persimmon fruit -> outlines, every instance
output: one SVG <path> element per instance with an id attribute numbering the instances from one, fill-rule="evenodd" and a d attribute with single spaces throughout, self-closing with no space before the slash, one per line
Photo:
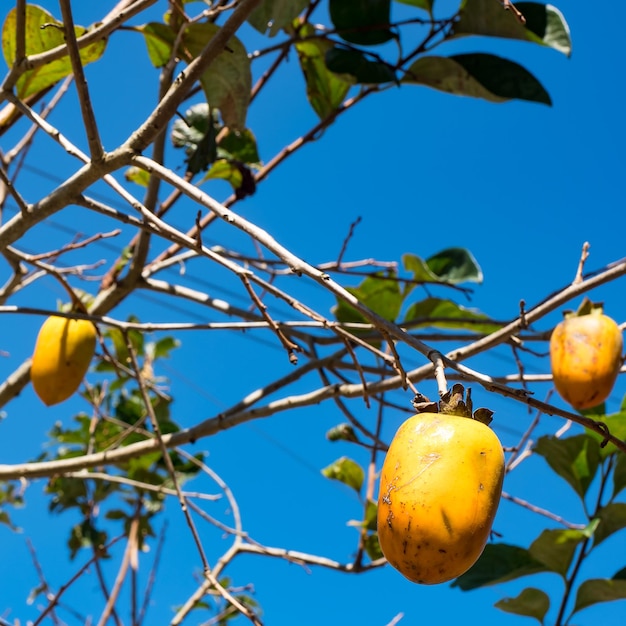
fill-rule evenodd
<path id="1" fill-rule="evenodd" d="M 594 407 L 606 400 L 613 388 L 622 363 L 623 338 L 619 327 L 613 319 L 604 314 L 601 305 L 592 303 L 586 299 L 577 312 L 568 314 L 555 328 L 550 339 L 550 361 L 554 385 L 560 396 L 574 408 L 578 410 Z"/>
<path id="2" fill-rule="evenodd" d="M 97 333 L 94 324 L 87 320 L 51 316 L 45 320 L 39 331 L 32 359 L 30 375 L 34 389 L 39 398 L 48 406 L 60 403 L 72 396 L 78 388 L 86 373 L 95 351 Z"/>
<path id="3" fill-rule="evenodd" d="M 489 537 L 500 499 L 504 474 L 504 455 L 499 439 L 490 427 L 471 417 L 441 413 L 425 412 L 413 416 L 402 424 L 392 440 L 381 471 L 377 518 L 379 544 L 389 563 L 411 581 L 423 584 L 434 584 L 446 582 L 466 572 L 479 558 Z"/>

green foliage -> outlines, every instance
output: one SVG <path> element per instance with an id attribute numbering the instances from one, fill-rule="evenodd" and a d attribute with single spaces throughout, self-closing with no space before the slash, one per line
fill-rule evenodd
<path id="1" fill-rule="evenodd" d="M 504 544 L 488 544 L 480 559 L 468 572 L 457 579 L 452 585 L 467 591 L 483 586 L 496 584 L 537 573 L 550 572 L 558 574 L 563 579 L 564 589 L 560 612 L 561 616 L 566 606 L 573 604 L 569 619 L 557 623 L 566 625 L 574 614 L 593 604 L 626 599 L 626 568 L 611 578 L 578 581 L 580 566 L 596 547 L 626 527 L 626 504 L 615 500 L 622 488 L 624 455 L 614 450 L 601 449 L 597 433 L 588 432 L 567 437 L 543 436 L 537 442 L 533 451 L 542 456 L 554 472 L 567 481 L 579 497 L 587 519 L 585 526 L 580 528 L 544 529 L 528 549 Z M 549 597 L 540 590 L 530 587 L 525 589 L 515 598 L 506 598 L 496 603 L 496 607 L 504 611 L 535 618 L 543 625 L 550 606 Z M 605 423 L 609 420 L 621 425 L 621 411 L 615 416 L 604 416 L 594 413 L 593 418 Z M 589 511 L 585 501 L 594 502 L 593 509 Z M 614 486 L 611 495 L 606 497 L 612 482 Z"/>
<path id="2" fill-rule="evenodd" d="M 514 598 L 505 598 L 497 602 L 495 606 L 505 612 L 516 614 L 518 615 L 536 618 L 543 626 L 545 617 L 550 607 L 550 600 L 546 593 L 539 589 L 530 587 L 522 590 L 518 596 Z"/>
<path id="3" fill-rule="evenodd" d="M 322 474 L 326 477 L 343 483 L 355 490 L 357 493 L 360 492 L 364 479 L 364 472 L 361 466 L 353 460 L 347 457 L 341 457 L 322 470 Z"/>
<path id="4" fill-rule="evenodd" d="M 453 25 L 453 32 L 455 36 L 463 36 L 472 35 L 497 37 L 527 41 L 550 47 L 569 56 L 571 52 L 571 40 L 568 26 L 562 14 L 555 7 L 532 2 L 516 2 L 515 5 L 525 18 L 525 24 L 521 24 L 510 11 L 503 11 L 501 6 L 491 0 L 464 0 L 460 14 L 460 19 Z"/>
<path id="5" fill-rule="evenodd" d="M 345 76 L 340 76 L 327 63 L 327 53 L 333 49 L 332 43 L 326 40 L 314 38 L 303 41 L 297 41 L 295 45 L 301 69 L 305 78 L 307 93 L 307 98 L 313 109 L 320 118 L 324 119 L 336 111 L 342 103 L 350 88 L 352 81 Z M 309 37 L 314 34 L 314 27 L 309 24 L 304 24 L 299 27 L 297 32 L 300 37 Z"/>
<path id="6" fill-rule="evenodd" d="M 330 16 L 334 26 L 345 41 L 356 44 L 365 45 L 375 45 L 383 43 L 393 38 L 393 33 L 387 25 L 391 22 L 390 0 L 329 0 Z"/>
<path id="7" fill-rule="evenodd" d="M 373 58 L 369 58 L 366 52 L 349 48 L 335 46 L 328 49 L 325 56 L 325 61 L 326 65 L 330 71 L 339 74 L 350 75 L 356 83 L 363 84 L 375 84 L 397 82 L 396 73 L 393 67 L 386 63 Z"/>
<path id="8" fill-rule="evenodd" d="M 580 497 L 584 497 L 596 474 L 600 461 L 600 449 L 596 440 L 588 435 L 581 434 L 576 436 L 562 439 L 552 436 L 545 436 L 539 439 L 534 449 L 536 453 L 544 457 L 552 469 L 572 486 Z"/>
<path id="9" fill-rule="evenodd" d="M 51 50 L 65 43 L 63 23 L 57 20 L 49 13 L 40 7 L 33 4 L 26 4 L 25 41 L 25 55 L 33 55 Z M 71 62 L 67 55 L 37 68 L 30 69 L 20 76 L 17 82 L 17 94 L 21 99 L 37 93 L 51 86 L 72 73 Z M 2 28 L 2 47 L 5 60 L 9 67 L 15 62 L 22 59 L 16 59 L 17 31 L 16 25 L 17 19 L 15 8 L 8 13 Z M 101 40 L 80 49 L 80 57 L 83 65 L 97 61 L 105 51 L 106 40 Z M 79 38 L 90 30 L 80 26 L 75 26 L 74 31 Z"/>
<path id="10" fill-rule="evenodd" d="M 88 471 L 81 477 L 57 476 L 50 478 L 46 487 L 50 512 L 61 513 L 74 510 L 82 520 L 71 528 L 68 544 L 71 559 L 75 557 L 80 549 L 88 547 L 100 551 L 105 556 L 108 533 L 101 528 L 99 520 L 120 521 L 127 535 L 132 523 L 138 524 L 137 540 L 140 549 L 145 538 L 154 536 L 152 518 L 161 511 L 164 498 L 163 488 L 173 488 L 173 483 L 161 453 L 156 451 L 118 463 L 117 468 L 108 470 L 108 475 L 121 480 L 107 480 L 99 476 L 91 480 Z M 120 375 L 106 390 L 100 385 L 95 385 L 87 399 L 101 398 L 96 418 L 83 413 L 74 416 L 72 425 L 55 424 L 50 432 L 50 440 L 53 444 L 40 460 L 59 460 L 107 450 L 114 446 L 122 447 L 152 438 L 147 410 L 138 383 L 126 366 L 130 357 L 126 342 L 120 330 L 113 328 L 104 333 L 108 354 L 103 355 L 93 369 L 97 372 L 114 372 Z M 146 342 L 142 333 L 130 329 L 128 336 L 138 359 L 161 434 L 177 432 L 180 428 L 171 418 L 170 411 L 171 399 L 156 386 L 157 379 L 153 372 L 159 360 L 166 358 L 180 343 L 172 337 L 164 337 L 154 342 Z M 169 450 L 169 456 L 179 484 L 199 473 L 198 465 L 181 456 L 176 450 Z M 204 455 L 198 454 L 195 459 L 202 461 Z"/>
<path id="11" fill-rule="evenodd" d="M 505 544 L 488 544 L 476 564 L 467 572 L 458 578 L 452 583 L 452 587 L 459 587 L 462 591 L 467 591 L 481 587 L 505 582 L 532 574 L 548 571 L 547 567 L 532 556 L 529 550 L 517 546 Z"/>
<path id="12" fill-rule="evenodd" d="M 14 526 L 8 513 L 6 510 L 9 507 L 20 507 L 24 504 L 23 490 L 17 482 L 10 481 L 8 482 L 0 482 L 0 524 L 4 524 L 15 531 L 20 530 L 15 526 Z"/>
<path id="13" fill-rule="evenodd" d="M 309 0 L 263 0 L 247 19 L 249 23 L 262 34 L 268 34 L 271 38 L 278 34 L 280 30 L 291 24 L 296 17 L 309 5 Z"/>
<path id="14" fill-rule="evenodd" d="M 493 102 L 502 102 L 513 99 L 525 100 L 550 105 L 551 99 L 547 92 L 537 79 L 519 64 L 494 55 L 482 53 L 456 54 L 450 57 L 432 56 L 421 57 L 410 66 L 401 81 L 402 83 L 423 85 L 452 94 L 480 98 Z"/>
<path id="15" fill-rule="evenodd" d="M 409 296 L 419 284 L 432 284 L 444 286 L 457 285 L 464 282 L 481 282 L 483 278 L 482 270 L 469 250 L 462 248 L 450 248 L 441 251 L 425 261 L 413 254 L 403 254 L 404 269 L 411 274 L 411 278 L 402 278 L 395 269 L 369 274 L 358 287 L 349 288 L 350 293 L 357 297 L 359 301 L 383 318 L 390 321 L 399 321 L 402 309 L 406 307 Z M 420 326 L 447 329 L 466 330 L 476 333 L 488 333 L 500 329 L 501 325 L 479 311 L 462 307 L 451 300 L 432 297 L 428 297 L 408 305 L 401 324 L 414 327 Z M 346 323 L 367 323 L 366 319 L 361 313 L 341 299 L 337 299 L 337 303 L 333 311 L 338 321 Z"/>
<path id="16" fill-rule="evenodd" d="M 182 150 L 189 175 L 204 173 L 200 183 L 220 179 L 230 183 L 238 200 L 255 192 L 261 160 L 254 132 L 246 126 L 252 90 L 251 60 L 258 54 L 297 55 L 306 98 L 316 115 L 316 138 L 353 100 L 346 99 L 405 85 L 416 85 L 499 103 L 515 99 L 550 105 L 550 96 L 539 80 L 519 63 L 482 51 L 444 56 L 434 53 L 439 45 L 472 36 L 478 44 L 491 37 L 539 45 L 570 56 L 572 47 L 568 24 L 555 6 L 529 2 L 515 2 L 525 18 L 525 25 L 495 0 L 462 0 L 458 12 L 433 20 L 433 0 L 396 0 L 414 9 L 418 17 L 395 25 L 392 0 L 329 0 L 324 17 L 332 23 L 320 25 L 307 0 L 266 0 L 247 18 L 258 38 L 283 36 L 264 51 L 249 54 L 242 41 L 234 36 L 200 76 L 198 90 L 203 101 L 191 105 L 171 126 L 172 144 Z M 626 568 L 609 577 L 579 581 L 581 563 L 599 546 L 626 529 L 626 504 L 616 500 L 626 486 L 626 457 L 596 432 L 587 431 L 569 437 L 541 436 L 533 449 L 555 474 L 563 478 L 580 498 L 584 523 L 543 530 L 528 548 L 500 543 L 488 544 L 476 565 L 452 584 L 463 590 L 495 585 L 527 576 L 549 573 L 563 583 L 562 607 L 571 607 L 570 616 L 596 603 L 626 599 Z M 53 426 L 49 433 L 50 445 L 37 461 L 60 461 L 153 440 L 152 411 L 163 435 L 181 430 L 171 414 L 172 402 L 155 370 L 179 343 L 171 336 L 148 342 L 141 331 L 110 329 L 104 332 L 105 349 L 93 369 L 93 379 L 84 397 L 94 410 Z M 155 521 L 163 509 L 165 493 L 197 475 L 203 454 L 190 459 L 173 448 L 165 457 L 157 450 L 108 466 L 49 478 L 46 487 L 50 512 L 73 517 L 67 543 L 72 560 L 84 548 L 105 559 L 112 526 L 128 536 L 136 530 L 139 550 L 154 535 Z M 449 247 L 425 260 L 412 253 L 404 254 L 402 268 L 370 271 L 349 291 L 359 302 L 384 319 L 409 329 L 430 328 L 488 334 L 503 327 L 489 316 L 428 292 L 420 299 L 414 296 L 419 288 L 458 290 L 463 283 L 480 284 L 484 278 L 481 268 L 469 249 Z M 220 28 L 210 10 L 193 20 L 185 21 L 172 8 L 162 20 L 130 28 L 144 39 L 149 60 L 156 69 L 170 65 L 174 72 L 198 58 Z M 363 516 L 351 523 L 359 533 L 357 565 L 364 553 L 372 560 L 383 558 L 377 535 L 377 510 L 363 466 L 344 455 L 321 471 L 325 477 L 343 483 L 357 493 Z M 37 5 L 26 4 L 25 54 L 46 52 L 64 43 L 63 24 Z M 22 73 L 14 89 L 20 98 L 37 95 L 72 73 L 68 55 Z M 545 591 L 528 586 L 516 597 L 497 601 L 498 609 L 545 623 L 552 604 Z M 16 10 L 9 11 L 2 30 L 2 48 L 8 66 L 19 66 Z M 626 440 L 626 398 L 619 412 L 606 416 L 604 405 L 584 413 L 605 426 L 618 438 Z M 23 504 L 23 485 L 18 482 L 0 483 L 0 522 L 15 529 L 5 509 Z M 328 441 L 370 449 L 365 430 L 358 435 L 351 423 L 341 423 L 327 432 Z M 221 598 L 211 596 L 195 605 L 218 613 L 211 623 L 228 624 L 239 613 Z M 333 309 L 338 322 L 364 324 L 369 320 L 340 298 Z M 97 61 L 105 51 L 106 38 L 80 49 L 83 65 Z M 229 578 L 219 581 L 244 605 L 256 609 L 257 603 L 247 590 L 232 588 Z M 145 188 L 151 178 L 146 171 L 132 167 L 126 171 L 126 179 Z M 116 276 L 134 259 L 134 248 L 128 245 L 120 254 Z M 141 387 L 131 364 L 127 336 L 140 363 Z M 365 328 L 353 332 L 382 347 L 382 338 L 370 339 Z M 77 37 L 89 30 L 75 27 Z M 173 465 L 176 482 L 168 469 Z"/>

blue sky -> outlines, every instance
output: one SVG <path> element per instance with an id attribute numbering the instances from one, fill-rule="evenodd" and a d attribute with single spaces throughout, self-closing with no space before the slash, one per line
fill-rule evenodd
<path id="1" fill-rule="evenodd" d="M 335 260 L 352 221 L 361 217 L 345 258 L 397 260 L 407 251 L 425 258 L 451 245 L 470 248 L 486 276 L 467 303 L 501 320 L 516 317 L 522 298 L 530 306 L 573 280 L 583 241 L 591 242 L 590 271 L 625 256 L 623 238 L 624 125 L 623 120 L 624 85 L 618 73 L 622 28 L 618 15 L 579 2 L 557 2 L 572 29 L 573 57 L 519 42 L 464 40 L 445 51 L 492 51 L 524 64 L 544 85 L 552 96 L 553 107 L 516 102 L 498 105 L 409 86 L 375 95 L 341 117 L 325 135 L 290 158 L 235 210 L 263 227 L 296 254 L 314 264 Z M 356 547 L 356 532 L 345 523 L 360 516 L 359 502 L 345 486 L 324 479 L 318 471 L 343 454 L 367 459 L 345 443 L 329 444 L 323 434 L 344 418 L 328 403 L 248 424 L 195 444 L 235 493 L 249 534 L 264 544 L 323 555 L 346 563 Z M 561 583 L 549 574 L 473 592 L 412 585 L 389 567 L 357 577 L 256 556 L 241 556 L 226 572 L 237 585 L 253 584 L 267 625 L 365 624 L 383 626 L 403 612 L 402 626 L 434 621 L 451 624 L 472 619 L 513 626 L 525 620 L 491 608 L 494 602 L 531 585 L 558 595 Z M 292 368 L 271 334 L 260 330 L 251 343 L 246 335 L 191 332 L 181 336 L 182 345 L 165 365 L 175 399 L 173 419 L 187 427 L 228 407 L 262 384 Z M 95 111 L 108 150 L 122 142 L 152 108 L 158 74 L 149 64 L 141 36 L 124 31 L 111 37 L 104 59 L 87 70 Z M 255 133 L 264 162 L 316 122 L 306 100 L 295 56 L 250 110 L 248 123 Z M 19 463 L 37 456 L 52 424 L 87 408 L 79 399 L 45 410 L 29 388 L 4 408 L 7 417 L 0 424 L 1 463 Z M 49 517 L 42 482 L 30 484 L 26 507 L 13 514 L 15 523 L 26 528 L 51 585 L 57 589 L 85 560 L 83 554 L 67 565 L 65 541 L 72 514 Z M 194 549 L 176 502 L 167 503 L 168 539 L 147 624 L 166 624 L 172 606 L 183 602 L 195 588 L 199 571 L 190 572 Z M 26 606 L 26 596 L 38 583 L 23 535 L 0 525 L 1 618 L 25 622 L 38 614 L 37 605 Z M 532 457 L 506 479 L 505 490 L 574 521 L 583 521 L 578 501 L 565 482 L 549 474 L 541 458 Z M 39 138 L 28 161 L 47 174 L 27 168 L 19 179 L 29 201 L 40 199 L 76 165 L 49 141 Z M 62 227 L 90 233 L 113 226 L 73 208 L 40 225 L 20 243 L 26 251 L 41 251 L 66 242 L 70 236 Z M 4 315 L 0 378 L 6 377 L 31 353 L 40 318 L 23 315 Z M 503 501 L 494 528 L 508 544 L 527 545 L 546 525 L 544 519 Z M 505 445 L 514 445 L 531 418 L 523 406 L 475 389 L 475 396 L 496 410 L 494 427 Z M 170 309 L 161 301 L 137 297 L 112 312 L 120 320 L 132 313 L 151 321 L 201 321 L 202 309 Z M 623 564 L 626 542 L 624 531 L 599 549 L 582 575 L 610 577 Z M 247 306 L 244 292 L 220 274 L 191 271 L 196 285 L 239 306 Z M 624 624 L 625 601 L 589 608 L 573 621 L 579 626 Z M 85 147 L 73 90 L 51 119 L 75 142 Z M 50 308 L 64 295 L 51 279 L 19 295 L 12 304 Z M 626 321 L 623 279 L 592 293 L 619 323 Z M 470 360 L 469 365 L 491 374 L 515 371 L 509 351 Z M 89 594 L 98 592 L 94 574 L 79 588 L 69 591 L 65 602 L 90 612 Z M 87 25 L 100 17 L 113 3 L 75 3 L 75 22 Z M 318 287 L 302 281 L 292 287 L 326 313 L 334 301 Z M 236 246 L 242 238 L 222 223 L 207 233 L 205 242 Z M 210 560 L 218 558 L 228 542 L 204 527 Z M 170 219 L 184 229 L 193 221 L 196 207 L 183 203 Z M 562 420 L 544 416 L 537 434 L 555 432 Z M 616 410 L 626 389 L 619 379 L 607 408 Z M 384 435 L 389 439 L 403 417 L 388 415 Z M 358 417 L 374 424 L 373 410 L 354 405 Z M 529 372 L 547 373 L 548 359 L 535 359 Z M 2 150 L 10 149 L 17 134 L 0 138 Z M 228 195 L 225 187 L 208 188 L 218 200 Z M 103 258 L 113 259 L 113 252 L 105 246 L 94 248 Z M 215 492 L 214 485 L 199 481 L 190 487 Z M 549 385 L 537 384 L 535 397 L 544 399 Z M 557 313 L 541 321 L 542 330 L 559 320 Z M 408 354 L 407 365 L 418 366 L 423 357 Z M 57 2 L 38 3 L 59 16 Z M 181 153 L 170 154 L 182 173 Z M 419 389 L 434 396 L 434 382 Z M 213 514 L 222 515 L 225 505 L 217 503 Z M 163 2 L 153 12 L 155 19 L 163 12 Z M 98 191 L 111 199 L 111 192 L 100 186 Z"/>

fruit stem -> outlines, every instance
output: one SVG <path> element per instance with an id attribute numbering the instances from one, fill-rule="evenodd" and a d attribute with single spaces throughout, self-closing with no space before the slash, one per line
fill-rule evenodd
<path id="1" fill-rule="evenodd" d="M 590 246 L 589 242 L 584 242 L 582 248 L 581 255 L 578 266 L 576 275 L 572 283 L 574 285 L 580 284 L 583 280 L 583 271 L 584 265 L 589 255 L 589 250 Z"/>

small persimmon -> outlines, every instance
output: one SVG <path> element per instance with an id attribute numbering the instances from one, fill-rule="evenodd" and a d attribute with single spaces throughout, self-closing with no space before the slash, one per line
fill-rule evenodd
<path id="1" fill-rule="evenodd" d="M 601 305 L 593 304 L 587 298 L 576 313 L 569 314 L 555 328 L 550 339 L 550 357 L 552 374 L 555 387 L 560 396 L 574 408 L 580 410 L 595 406 L 606 400 L 613 388 L 622 363 L 623 338 L 619 327 L 615 321 L 604 314 Z"/>

